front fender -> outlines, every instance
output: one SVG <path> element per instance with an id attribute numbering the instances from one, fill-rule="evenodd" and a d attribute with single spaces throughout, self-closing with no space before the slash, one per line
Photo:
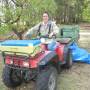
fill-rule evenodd
<path id="1" fill-rule="evenodd" d="M 53 51 L 51 51 L 43 57 L 38 64 L 40 66 L 41 65 L 45 65 L 49 62 L 55 57 L 57 57 L 57 54 Z"/>

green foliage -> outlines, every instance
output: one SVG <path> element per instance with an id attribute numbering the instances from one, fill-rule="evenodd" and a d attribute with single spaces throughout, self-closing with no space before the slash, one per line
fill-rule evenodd
<path id="1" fill-rule="evenodd" d="M 23 14 L 21 18 L 28 23 L 29 23 L 29 27 L 31 25 L 32 26 L 41 21 L 42 17 L 42 13 L 45 11 L 48 11 L 50 14 L 50 16 L 54 16 L 55 14 L 56 6 L 54 1 L 52 0 L 48 0 L 48 3 L 47 0 L 41 0 L 35 1 L 37 0 L 33 0 L 29 1 L 27 4 L 26 2 L 27 5 L 23 11 Z"/>
<path id="2" fill-rule="evenodd" d="M 86 21 L 90 22 L 90 4 L 89 4 L 86 9 L 83 10 L 83 21 Z"/>
<path id="3" fill-rule="evenodd" d="M 60 24 L 60 21 L 62 23 L 66 23 L 68 24 L 71 23 L 69 24 L 74 23 L 82 22 L 84 18 L 85 21 L 85 19 L 89 19 L 89 17 L 88 16 L 90 12 L 89 11 L 89 7 L 88 6 L 90 5 L 87 3 L 90 3 L 90 0 L 55 0 L 56 3 L 58 8 L 57 9 L 57 14 L 56 18 L 57 16 L 57 20 Z M 85 16 L 86 12 L 88 15 L 87 16 Z M 87 9 L 88 8 L 88 11 Z"/>
<path id="4" fill-rule="evenodd" d="M 0 6 L 0 11 L 2 11 L 4 15 L 5 16 L 1 17 L 0 18 L 1 23 L 0 24 L 0 33 L 2 33 L 2 34 L 14 29 L 17 29 L 15 30 L 22 32 L 20 31 L 27 30 L 29 28 L 30 28 L 41 21 L 42 19 L 42 14 L 44 11 L 48 11 L 52 20 L 54 17 L 59 24 L 62 23 L 68 23 L 66 24 L 77 23 L 83 21 L 90 21 L 90 0 L 36 0 L 38 1 L 34 0 L 0 0 L 3 1 L 4 6 Z M 1 24 L 2 22 L 2 18 L 5 23 L 6 24 Z M 10 1 L 12 2 L 9 2 Z"/>
<path id="5" fill-rule="evenodd" d="M 8 33 L 11 31 L 11 25 L 2 25 L 0 28 L 0 35 Z"/>
<path id="6" fill-rule="evenodd" d="M 8 24 L 11 25 L 12 28 L 8 29 L 10 28 L 5 29 L 7 28 L 4 29 L 7 30 L 13 29 L 13 27 L 13 25 L 15 29 L 16 27 L 16 30 L 20 31 L 27 28 L 27 29 L 30 28 L 41 21 L 42 17 L 42 13 L 45 11 L 47 11 L 51 14 L 50 15 L 52 19 L 55 15 L 56 8 L 56 4 L 55 4 L 54 0 L 47 0 L 49 1 L 45 0 L 37 0 L 39 1 L 33 0 L 13 0 L 15 1 L 14 4 L 15 5 L 13 5 L 9 3 L 9 5 L 6 1 L 4 4 L 5 5 L 3 9 L 4 17 L 4 21 L 6 22 L 6 26 L 8 26 Z M 13 23 L 13 24 L 10 23 L 14 22 Z M 23 29 L 22 27 L 23 25 Z"/>

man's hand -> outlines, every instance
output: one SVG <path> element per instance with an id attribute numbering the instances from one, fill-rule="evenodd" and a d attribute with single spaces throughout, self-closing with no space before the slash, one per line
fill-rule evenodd
<path id="1" fill-rule="evenodd" d="M 39 39 L 42 37 L 38 36 L 35 38 Z"/>
<path id="2" fill-rule="evenodd" d="M 53 32 L 49 34 L 49 38 L 52 38 L 54 34 Z"/>

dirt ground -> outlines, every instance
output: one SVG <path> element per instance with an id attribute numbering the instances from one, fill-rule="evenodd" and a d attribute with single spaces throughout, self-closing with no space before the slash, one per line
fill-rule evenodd
<path id="1" fill-rule="evenodd" d="M 81 63 L 74 63 L 72 68 L 68 70 L 62 70 L 62 71 L 58 76 L 58 84 L 57 88 L 58 86 L 57 90 L 90 90 L 90 72 L 89 68 L 90 70 L 90 66 L 89 64 Z M 90 28 L 86 29 L 88 30 L 82 30 L 86 28 L 84 27 L 80 28 L 82 29 L 80 32 L 80 37 L 81 37 L 78 43 L 80 47 L 82 47 L 86 49 L 90 52 L 90 45 L 89 47 L 90 43 L 90 39 L 89 41 L 90 37 Z M 21 86 L 16 89 L 12 89 L 14 90 L 34 90 L 31 88 L 35 86 L 34 85 L 32 81 L 30 85 L 30 83 L 26 85 L 26 84 L 21 85 Z M 2 89 L 0 89 L 1 90 L 11 90 L 11 89 L 7 89 L 3 84 L 1 80 L 0 81 L 0 87 L 2 87 Z M 0 72 L 2 72 L 1 68 L 0 70 L 1 70 Z M 2 67 L 1 65 L 0 67 Z"/>

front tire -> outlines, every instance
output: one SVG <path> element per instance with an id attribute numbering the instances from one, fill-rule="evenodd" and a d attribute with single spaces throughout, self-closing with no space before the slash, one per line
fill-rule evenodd
<path id="1" fill-rule="evenodd" d="M 10 68 L 7 66 L 5 66 L 3 70 L 3 76 L 2 74 L 3 83 L 9 88 L 13 88 L 19 86 L 22 82 L 22 80 L 16 75 L 18 74 L 16 74 L 14 69 Z"/>
<path id="2" fill-rule="evenodd" d="M 36 90 L 56 90 L 57 84 L 57 72 L 56 68 L 55 68 L 51 66 L 51 67 L 46 68 L 48 69 L 43 70 L 38 74 L 36 82 Z"/>

